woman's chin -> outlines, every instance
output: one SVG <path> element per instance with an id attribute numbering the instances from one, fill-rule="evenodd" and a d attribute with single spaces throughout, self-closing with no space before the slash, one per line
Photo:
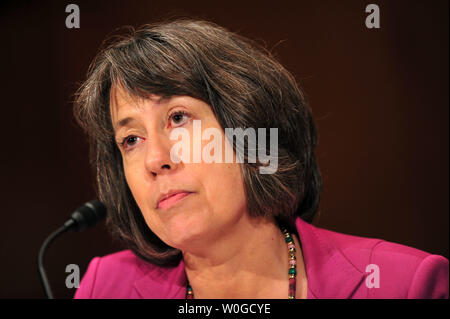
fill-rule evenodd
<path id="1" fill-rule="evenodd" d="M 208 232 L 209 227 L 203 218 L 199 218 L 199 216 L 192 216 L 196 214 L 195 213 L 191 215 L 186 214 L 186 215 L 171 216 L 173 217 L 165 222 L 165 233 L 168 235 L 166 243 L 172 247 L 182 250 L 190 249 L 189 247 L 200 241 L 204 241 L 205 236 Z"/>
<path id="2" fill-rule="evenodd" d="M 196 243 L 202 242 L 202 241 L 198 239 L 201 238 L 201 235 L 191 232 L 185 232 L 181 234 L 180 235 L 180 236 L 175 237 L 173 236 L 167 240 L 169 245 L 170 246 L 180 250 L 184 252 L 188 251 L 192 251 L 196 245 Z"/>

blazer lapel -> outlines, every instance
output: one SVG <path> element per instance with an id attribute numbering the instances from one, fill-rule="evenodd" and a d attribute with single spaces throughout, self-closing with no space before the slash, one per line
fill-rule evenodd
<path id="1" fill-rule="evenodd" d="M 169 268 L 170 267 L 160 267 L 154 266 L 141 278 L 135 281 L 134 287 L 140 297 L 144 299 L 181 299 L 185 298 L 186 292 L 186 286 L 187 282 L 185 273 L 185 269 L 183 261 L 181 261 L 178 266 Z"/>
<path id="2" fill-rule="evenodd" d="M 316 227 L 297 217 L 296 223 L 307 275 L 308 299 L 344 299 L 349 298 L 364 279 L 364 273 L 355 267 L 344 254 L 341 250 L 334 246 L 333 243 L 326 233 L 328 231 Z"/>

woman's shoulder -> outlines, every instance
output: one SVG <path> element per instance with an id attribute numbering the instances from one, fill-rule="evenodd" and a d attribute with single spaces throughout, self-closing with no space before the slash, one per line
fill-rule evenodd
<path id="1" fill-rule="evenodd" d="M 389 241 L 384 239 L 346 234 L 320 228 L 316 227 L 318 231 L 328 238 L 329 242 L 335 247 L 353 260 L 359 258 L 375 262 L 396 264 L 402 263 L 403 267 L 408 267 L 415 268 L 426 260 L 435 260 L 449 263 L 445 257 L 427 252 L 407 245 Z"/>
<path id="2" fill-rule="evenodd" d="M 96 257 L 91 260 L 76 292 L 74 298 L 77 299 L 103 298 L 131 298 L 134 292 L 134 283 L 140 278 L 147 275 L 151 271 L 160 267 L 145 262 L 134 254 L 131 250 L 123 250 L 100 257 Z M 140 296 L 134 296 L 137 298 Z"/>
<path id="3" fill-rule="evenodd" d="M 403 244 L 398 243 L 379 238 L 371 237 L 367 237 L 342 233 L 326 229 L 315 227 L 322 236 L 326 236 L 333 245 L 340 250 L 349 254 L 354 254 L 355 256 L 365 255 L 373 258 L 384 259 L 383 258 L 400 260 L 407 259 L 419 262 L 432 254 L 428 252 Z"/>
<path id="4" fill-rule="evenodd" d="M 381 239 L 345 234 L 325 229 L 311 225 L 309 235 L 310 241 L 313 237 L 316 241 L 314 249 L 321 251 L 322 255 L 326 255 L 327 260 L 334 260 L 333 266 L 339 265 L 343 269 L 354 269 L 353 275 L 361 274 L 359 287 L 354 290 L 354 297 L 365 298 L 448 298 L 449 262 L 447 258 L 405 245 Z"/>

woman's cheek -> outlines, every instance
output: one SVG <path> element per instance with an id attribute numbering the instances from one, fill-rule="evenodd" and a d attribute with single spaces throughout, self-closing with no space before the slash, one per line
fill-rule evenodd
<path id="1" fill-rule="evenodd" d="M 139 191 L 144 189 L 143 188 L 143 180 L 142 182 L 143 177 L 142 172 L 141 173 L 137 166 L 130 163 L 125 164 L 124 162 L 124 172 L 126 181 L 131 192 L 138 205 L 140 206 L 140 204 L 141 200 Z"/>

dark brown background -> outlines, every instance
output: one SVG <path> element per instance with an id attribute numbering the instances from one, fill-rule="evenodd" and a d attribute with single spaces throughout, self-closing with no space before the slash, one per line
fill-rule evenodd
<path id="1" fill-rule="evenodd" d="M 76 1 L 81 11 L 81 29 L 66 29 L 65 24 L 67 1 L 17 1 L 0 4 L 1 60 L 1 169 L 2 218 L 0 233 L 0 298 L 43 298 L 44 294 L 39 282 L 36 259 L 39 247 L 48 234 L 60 226 L 77 206 L 95 196 L 89 165 L 86 138 L 73 122 L 71 100 L 78 83 L 84 79 L 89 64 L 104 38 L 116 28 L 125 25 L 135 26 L 173 16 L 186 16 L 208 19 L 251 38 L 263 41 L 295 76 L 308 95 L 321 134 L 317 155 L 324 181 L 321 215 L 314 223 L 319 226 L 344 233 L 385 239 L 449 257 L 448 216 L 449 209 L 448 88 L 448 1 L 315 1 L 269 2 L 161 1 Z M 71 263 L 78 264 L 84 273 L 91 258 L 121 249 L 112 242 L 102 225 L 82 233 L 67 234 L 51 246 L 46 257 L 47 270 L 56 297 L 69 298 L 75 293 L 65 287 L 65 266 Z M 365 7 L 369 3 L 379 4 L 381 13 L 381 29 L 367 29 Z"/>

